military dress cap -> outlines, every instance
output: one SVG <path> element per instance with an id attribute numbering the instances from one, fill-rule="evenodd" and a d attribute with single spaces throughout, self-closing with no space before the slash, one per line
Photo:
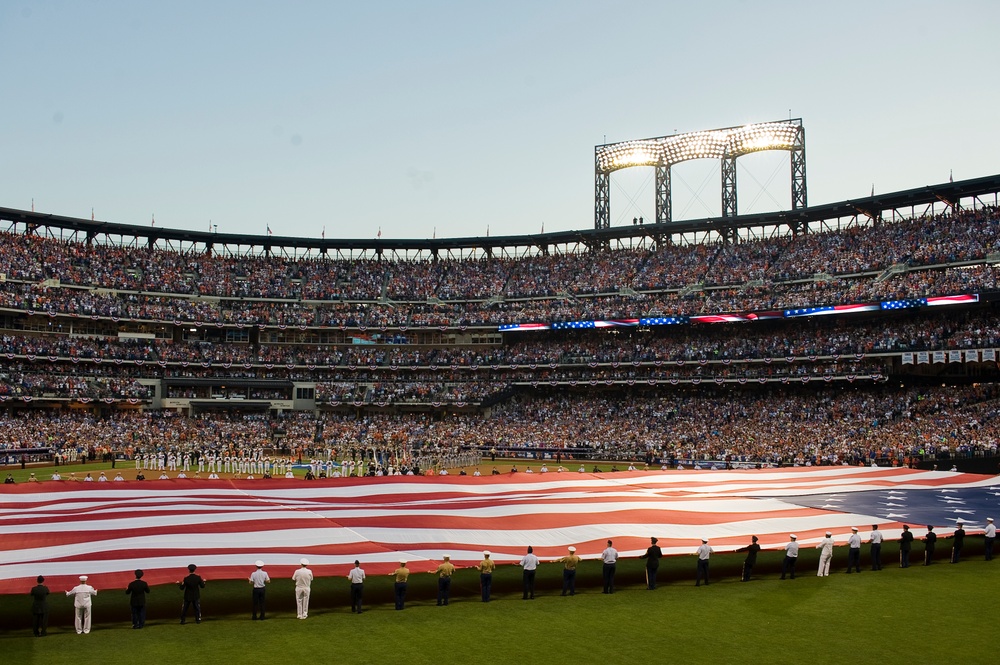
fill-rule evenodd
<path id="1" fill-rule="evenodd" d="M 569 552 L 574 552 L 576 551 L 576 547 L 575 546 L 571 546 L 568 548 Z"/>
<path id="2" fill-rule="evenodd" d="M 491 552 L 489 550 L 485 550 L 483 553 L 484 556 L 490 556 L 491 554 Z"/>
<path id="3" fill-rule="evenodd" d="M 81 582 L 85 582 L 88 580 L 88 576 L 86 575 L 82 575 L 78 577 Z"/>
<path id="4" fill-rule="evenodd" d="M 262 560 L 258 560 L 254 563 L 257 568 L 261 568 L 264 566 L 264 562 Z"/>
<path id="5" fill-rule="evenodd" d="M 790 534 L 790 539 L 794 540 L 798 538 L 797 537 L 796 534 Z"/>
<path id="6" fill-rule="evenodd" d="M 300 563 L 302 566 L 306 566 L 310 564 L 309 563 L 308 559 L 304 558 L 302 558 L 301 560 L 300 558 Z"/>

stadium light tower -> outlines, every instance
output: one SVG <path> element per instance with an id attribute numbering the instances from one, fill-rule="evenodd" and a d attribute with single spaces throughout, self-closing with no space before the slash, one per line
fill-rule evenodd
<path id="1" fill-rule="evenodd" d="M 736 160 L 743 155 L 768 150 L 782 150 L 791 152 L 791 181 L 792 209 L 806 207 L 805 131 L 801 119 L 790 119 L 741 126 L 599 145 L 595 147 L 595 229 L 610 228 L 610 174 L 625 167 L 650 166 L 655 168 L 656 223 L 668 223 L 672 220 L 671 199 L 671 166 L 681 162 L 696 159 L 720 159 L 722 167 L 722 217 L 738 215 L 736 172 Z"/>

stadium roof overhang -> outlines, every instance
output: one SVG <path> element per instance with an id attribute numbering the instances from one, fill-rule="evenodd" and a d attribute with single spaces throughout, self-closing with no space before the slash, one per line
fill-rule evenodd
<path id="1" fill-rule="evenodd" d="M 80 233 L 89 238 L 100 236 L 115 236 L 145 239 L 151 246 L 160 240 L 176 241 L 214 246 L 261 247 L 266 252 L 279 248 L 326 251 L 428 251 L 434 254 L 440 251 L 467 249 L 491 250 L 500 248 L 560 245 L 578 243 L 591 247 L 605 246 L 612 240 L 633 237 L 715 231 L 724 235 L 735 229 L 780 226 L 800 228 L 813 222 L 862 215 L 877 218 L 882 211 L 942 203 L 953 205 L 961 200 L 1000 193 L 1000 174 L 990 176 L 917 188 L 787 211 L 681 221 L 640 226 L 626 225 L 600 229 L 584 229 L 540 234 L 430 239 L 323 239 L 270 235 L 252 235 L 173 229 L 99 221 L 0 207 L 0 220 L 25 225 L 30 229 L 43 227 L 63 229 Z"/>

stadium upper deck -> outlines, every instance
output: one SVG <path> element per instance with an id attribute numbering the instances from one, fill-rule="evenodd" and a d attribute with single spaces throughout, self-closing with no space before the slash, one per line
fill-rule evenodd
<path id="1" fill-rule="evenodd" d="M 749 240 L 541 255 L 519 258 L 474 258 L 459 260 L 294 259 L 277 256 L 218 256 L 116 245 L 86 244 L 21 233 L 5 234 L 0 269 L 7 279 L 34 282 L 57 279 L 60 286 L 87 287 L 135 292 L 259 300 L 274 299 L 297 301 L 456 301 L 541 298 L 565 294 L 580 297 L 635 291 L 677 290 L 696 284 L 708 287 L 743 285 L 760 279 L 775 283 L 812 279 L 817 273 L 849 278 L 879 272 L 902 263 L 912 268 L 986 260 L 997 247 L 998 216 L 992 207 L 827 231 Z"/>
<path id="2" fill-rule="evenodd" d="M 516 238 L 427 241 L 416 256 L 404 256 L 409 241 L 359 243 L 223 236 L 89 222 L 14 211 L 0 211 L 12 224 L 0 238 L 0 329 L 4 330 L 1 399 L 98 400 L 180 408 L 238 400 L 242 408 L 309 409 L 319 404 L 385 407 L 402 404 L 473 406 L 498 399 L 520 386 L 550 385 L 620 387 L 640 382 L 664 386 L 820 379 L 824 381 L 882 380 L 897 374 L 981 376 L 995 368 L 996 321 L 989 304 L 996 289 L 1000 215 L 996 208 L 999 176 L 823 207 L 823 214 L 852 214 L 846 218 L 827 219 L 816 209 L 741 219 L 584 232 L 555 251 L 558 234 L 530 238 L 534 252 L 507 252 L 530 243 Z M 771 322 L 751 328 L 712 331 L 683 326 L 638 326 L 644 316 L 661 323 L 778 318 L 844 304 L 875 302 L 850 311 L 913 309 L 911 315 L 831 323 Z M 634 330 L 612 337 L 598 333 L 556 334 L 530 340 L 497 331 L 500 323 L 630 318 Z M 960 316 L 926 313 L 927 305 L 975 306 Z M 461 248 L 481 250 L 461 258 L 447 253 Z M 716 316 L 730 312 L 764 312 L 767 316 Z M 890 206 L 910 205 L 909 217 Z M 335 249 L 337 259 L 316 253 Z"/>

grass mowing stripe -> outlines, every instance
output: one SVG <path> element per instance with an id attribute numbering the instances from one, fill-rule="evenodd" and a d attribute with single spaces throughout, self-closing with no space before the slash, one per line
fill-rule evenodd
<path id="1" fill-rule="evenodd" d="M 978 556 L 953 567 L 944 563 L 846 576 L 843 572 L 844 552 L 838 550 L 835 571 L 829 578 L 816 578 L 814 556 L 803 556 L 796 580 L 778 581 L 774 561 L 763 557 L 758 566 L 763 578 L 742 584 L 733 573 L 740 557 L 713 557 L 713 584 L 695 588 L 693 556 L 667 560 L 660 570 L 669 580 L 653 592 L 637 586 L 641 563 L 622 561 L 620 579 L 629 583 L 611 596 L 600 594 L 598 563 L 582 568 L 576 597 L 558 596 L 559 566 L 545 564 L 539 574 L 540 595 L 535 601 L 521 601 L 518 570 L 504 567 L 497 575 L 495 601 L 485 605 L 477 600 L 474 571 L 461 570 L 451 606 L 434 607 L 432 578 L 414 579 L 406 611 L 393 611 L 389 596 L 390 581 L 381 577 L 366 584 L 367 610 L 360 616 L 349 613 L 346 580 L 325 578 L 314 583 L 315 604 L 307 621 L 294 619 L 290 581 L 276 581 L 268 591 L 270 620 L 250 622 L 250 587 L 234 582 L 210 583 L 204 593 L 206 620 L 200 625 L 176 625 L 181 596 L 169 587 L 157 587 L 151 597 L 153 618 L 142 632 L 129 629 L 127 599 L 121 590 L 102 589 L 95 611 L 95 629 L 89 636 L 75 635 L 63 606 L 53 615 L 48 638 L 36 639 L 26 627 L 1 632 L 6 663 L 118 663 L 135 662 L 227 665 L 268 661 L 304 663 L 476 663 L 612 663 L 653 659 L 689 663 L 814 661 L 825 663 L 856 663 L 861 660 L 935 662 L 958 657 L 972 661 L 989 651 L 969 638 L 991 634 L 1000 568 Z M 22 621 L 29 605 L 26 597 L 0 597 L 0 619 L 6 627 Z M 54 593 L 52 606 L 69 600 Z"/>

